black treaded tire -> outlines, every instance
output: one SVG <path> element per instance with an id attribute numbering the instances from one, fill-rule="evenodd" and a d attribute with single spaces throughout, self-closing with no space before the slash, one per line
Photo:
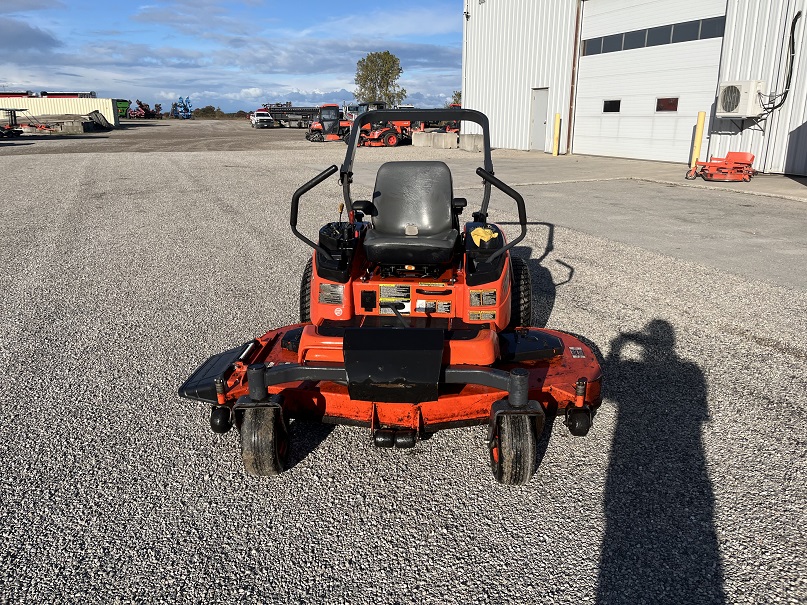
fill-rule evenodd
<path id="1" fill-rule="evenodd" d="M 521 258 L 510 256 L 512 281 L 511 300 L 511 319 L 507 329 L 514 329 L 520 326 L 530 326 L 532 322 L 532 291 L 530 271 L 526 261 Z"/>
<path id="2" fill-rule="evenodd" d="M 397 146 L 399 140 L 399 136 L 395 133 L 392 132 L 385 134 L 383 138 L 383 142 L 384 146 L 391 147 Z"/>
<path id="3" fill-rule="evenodd" d="M 257 407 L 244 410 L 240 431 L 242 460 L 247 473 L 254 476 L 270 476 L 279 475 L 285 468 L 288 451 L 288 436 L 278 408 L 274 407 Z"/>
<path id="4" fill-rule="evenodd" d="M 534 419 L 530 416 L 524 415 L 502 415 L 498 417 L 493 446 L 490 452 L 492 472 L 498 483 L 509 485 L 523 485 L 529 482 L 536 470 L 537 454 L 537 438 Z"/>
<path id="5" fill-rule="evenodd" d="M 311 283 L 313 272 L 313 257 L 308 260 L 302 275 L 300 287 L 299 308 L 300 306 L 300 323 L 307 323 L 311 321 L 310 317 L 311 301 Z"/>

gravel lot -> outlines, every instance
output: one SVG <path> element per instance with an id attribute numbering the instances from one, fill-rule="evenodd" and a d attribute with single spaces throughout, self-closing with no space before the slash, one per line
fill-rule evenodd
<path id="1" fill-rule="evenodd" d="M 630 209 L 633 198 L 669 200 L 669 186 L 629 181 L 524 186 L 534 225 L 517 253 L 530 258 L 535 294 L 544 304 L 534 323 L 586 335 L 604 357 L 605 402 L 587 439 L 572 438 L 559 419 L 545 431 L 541 467 L 529 486 L 497 486 L 488 469 L 484 427 L 445 431 L 407 451 L 376 450 L 365 429 L 292 424 L 292 468 L 279 478 L 255 479 L 242 472 L 236 431 L 220 437 L 208 429 L 206 407 L 177 398 L 176 388 L 205 357 L 296 319 L 298 279 L 309 253 L 288 229 L 288 205 L 293 190 L 328 165 L 341 162 L 344 144 L 308 144 L 296 130 L 251 131 L 245 124 L 153 124 L 86 138 L 23 139 L 0 147 L 0 287 L 0 369 L 6 378 L 0 401 L 9 422 L 0 429 L 0 602 L 523 603 L 807 603 L 807 481 L 804 421 L 807 356 L 807 289 L 712 262 L 706 247 L 702 260 L 636 238 L 640 246 L 569 221 L 549 223 L 541 212 L 586 203 L 593 191 Z M 333 178 L 302 200 L 301 229 L 309 233 L 336 215 L 341 190 Z M 409 148 L 362 150 L 358 161 L 437 157 L 438 151 Z M 476 187 L 468 167 L 479 158 L 453 150 L 448 161 L 459 168 L 455 187 Z M 743 194 L 677 189 L 710 205 L 742 204 Z M 792 273 L 804 272 L 802 243 L 792 241 L 790 257 L 770 253 L 770 263 L 792 263 Z M 514 222 L 514 211 L 497 198 L 493 220 Z M 787 204 L 787 214 L 807 228 L 807 211 Z M 629 226 L 638 234 L 655 227 L 637 215 Z M 774 218 L 785 203 L 769 197 L 765 212 Z M 357 179 L 360 191 L 372 182 L 372 170 Z M 508 162 L 508 152 L 497 152 L 493 161 Z M 608 216 L 584 217 L 601 225 Z"/>

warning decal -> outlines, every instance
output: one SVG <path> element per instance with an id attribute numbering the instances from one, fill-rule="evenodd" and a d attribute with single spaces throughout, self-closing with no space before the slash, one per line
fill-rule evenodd
<path id="1" fill-rule="evenodd" d="M 416 312 L 425 313 L 439 313 L 446 314 L 451 312 L 451 301 L 421 300 L 417 300 L 415 310 Z"/>
<path id="2" fill-rule="evenodd" d="M 496 320 L 496 311 L 471 311 L 470 314 L 470 321 L 487 320 Z"/>
<path id="3" fill-rule="evenodd" d="M 403 314 L 407 314 L 411 312 L 411 290 L 409 285 L 401 284 L 381 284 L 379 290 L 379 313 L 383 315 L 389 315 L 394 314 L 392 309 L 385 307 L 380 303 L 403 303 L 403 308 L 399 310 Z"/>
<path id="4" fill-rule="evenodd" d="M 343 302 L 344 284 L 333 284 L 321 283 L 319 290 L 319 303 L 323 304 L 342 305 Z"/>
<path id="5" fill-rule="evenodd" d="M 470 290 L 470 302 L 471 306 L 489 306 L 496 305 L 497 293 L 495 289 L 490 289 L 486 290 Z"/>
<path id="6" fill-rule="evenodd" d="M 410 300 L 410 285 L 390 284 L 382 284 L 380 287 L 380 302 L 402 302 Z"/>

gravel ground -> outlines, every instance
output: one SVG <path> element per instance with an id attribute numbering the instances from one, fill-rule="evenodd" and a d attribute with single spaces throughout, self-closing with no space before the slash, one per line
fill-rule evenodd
<path id="1" fill-rule="evenodd" d="M 13 603 L 64 602 L 464 603 L 807 603 L 806 472 L 804 434 L 807 296 L 803 289 L 784 287 L 559 225 L 534 225 L 517 253 L 529 257 L 537 300 L 535 323 L 584 335 L 600 348 L 606 369 L 605 402 L 587 439 L 572 438 L 558 419 L 544 434 L 542 465 L 529 486 L 497 486 L 488 469 L 484 427 L 445 431 L 407 451 L 375 450 L 365 429 L 292 424 L 292 468 L 279 478 L 255 479 L 242 472 L 236 431 L 220 437 L 209 431 L 205 406 L 177 398 L 177 387 L 206 356 L 296 319 L 298 280 L 308 253 L 288 230 L 287 208 L 293 189 L 344 154 L 344 146 L 318 146 L 292 140 L 258 154 L 248 151 L 78 153 L 4 154 L 0 211 L 0 369 L 6 377 L 0 401 L 9 423 L 0 429 L 0 601 Z M 340 191 L 333 178 L 303 199 L 300 228 L 308 234 L 335 215 Z M 588 191 L 575 183 L 526 188 L 533 218 L 541 196 L 564 196 L 571 203 Z M 370 163 L 395 157 L 432 157 L 436 150 L 361 150 Z M 642 193 L 665 197 L 666 187 L 642 184 Z M 637 183 L 627 182 L 611 194 L 628 196 Z M 509 208 L 493 218 L 513 222 Z"/>

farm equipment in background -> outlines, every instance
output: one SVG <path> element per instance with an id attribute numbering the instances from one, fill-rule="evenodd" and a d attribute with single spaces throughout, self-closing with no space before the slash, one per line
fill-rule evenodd
<path id="1" fill-rule="evenodd" d="M 268 111 L 275 122 L 275 125 L 303 128 L 309 128 L 319 115 L 320 111 L 320 107 L 295 107 L 289 102 L 262 105 Z"/>
<path id="2" fill-rule="evenodd" d="M 440 128 L 438 128 L 437 132 L 450 133 L 459 133 L 460 129 L 460 121 L 448 121 L 443 124 Z M 451 109 L 461 109 L 461 105 L 456 103 L 452 103 L 449 107 Z"/>
<path id="3" fill-rule="evenodd" d="M 188 96 L 183 99 L 181 95 L 176 102 L 172 103 L 170 114 L 171 117 L 179 119 L 192 119 L 193 116 L 192 111 L 192 104 Z"/>
<path id="4" fill-rule="evenodd" d="M 358 116 L 368 111 L 381 110 L 386 109 L 386 103 L 383 101 L 374 101 L 372 102 L 366 102 L 349 105 L 343 108 L 345 118 L 351 122 L 355 121 Z M 371 130 L 370 125 L 366 125 L 366 129 Z"/>
<path id="5" fill-rule="evenodd" d="M 115 99 L 114 101 L 115 103 L 117 114 L 119 118 L 124 118 L 128 117 L 128 112 L 131 105 L 131 101 L 123 99 Z"/>
<path id="6" fill-rule="evenodd" d="M 155 104 L 154 111 L 150 108 L 149 104 L 143 103 L 138 99 L 136 100 L 137 108 L 135 109 L 129 109 L 128 116 L 131 119 L 162 119 L 161 104 Z"/>
<path id="7" fill-rule="evenodd" d="M 728 152 L 725 158 L 713 157 L 707 162 L 696 161 L 696 166 L 688 171 L 684 177 L 688 180 L 694 180 L 699 176 L 708 181 L 736 181 L 749 182 L 758 172 L 751 167 L 756 156 L 747 152 Z"/>
<path id="8" fill-rule="evenodd" d="M 347 140 L 351 130 L 352 122 L 344 118 L 342 110 L 337 104 L 324 104 L 319 109 L 319 114 L 316 121 L 312 123 L 306 135 L 306 139 L 313 142 L 334 141 Z"/>
<path id="9" fill-rule="evenodd" d="M 412 133 L 418 131 L 423 131 L 425 128 L 425 122 L 402 119 L 400 120 L 392 120 L 381 123 L 375 124 L 367 131 L 363 128 L 360 134 L 359 145 L 373 147 L 393 147 L 405 143 L 411 142 Z M 401 108 L 390 111 L 408 112 L 415 108 Z"/>
<path id="10" fill-rule="evenodd" d="M 0 124 L 0 137 L 20 137 L 23 133 L 22 128 L 18 122 L 17 117 L 17 112 L 26 112 L 28 109 L 16 108 L 0 108 L 0 112 L 5 113 L 6 123 L 4 124 Z"/>

